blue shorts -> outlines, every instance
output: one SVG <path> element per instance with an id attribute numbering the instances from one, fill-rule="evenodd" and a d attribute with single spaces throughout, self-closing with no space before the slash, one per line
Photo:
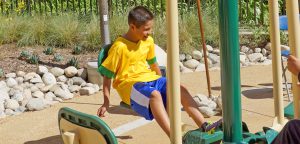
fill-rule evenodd
<path id="1" fill-rule="evenodd" d="M 152 120 L 154 118 L 151 111 L 150 104 L 150 99 L 151 93 L 155 90 L 159 91 L 162 97 L 163 102 L 166 109 L 166 98 L 167 100 L 166 93 L 167 81 L 165 77 L 162 77 L 154 81 L 146 82 L 138 82 L 133 85 L 131 92 L 130 98 L 131 104 L 131 108 L 140 115 L 144 117 L 144 118 L 148 120 Z"/>

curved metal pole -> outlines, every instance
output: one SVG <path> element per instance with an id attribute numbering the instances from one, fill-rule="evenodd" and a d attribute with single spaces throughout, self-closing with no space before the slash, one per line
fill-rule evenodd
<path id="1" fill-rule="evenodd" d="M 286 7 L 288 19 L 288 29 L 289 45 L 291 49 L 291 54 L 296 56 L 298 59 L 300 56 L 300 38 L 299 31 L 300 33 L 299 22 L 299 18 L 298 14 L 299 10 L 298 0 L 286 0 Z M 292 88 L 293 93 L 294 105 L 294 117 L 295 119 L 299 119 L 300 118 L 299 107 L 299 98 L 300 92 L 297 85 L 298 80 L 296 76 L 292 75 L 292 82 L 293 90 Z"/>
<path id="2" fill-rule="evenodd" d="M 280 36 L 279 23 L 279 19 L 278 0 L 269 0 L 269 6 L 270 26 L 270 35 L 272 51 L 272 62 L 273 82 L 273 95 L 274 101 L 275 115 L 277 118 L 277 123 L 281 125 L 284 125 L 284 115 L 283 108 L 284 110 L 283 101 L 282 80 L 282 74 L 281 65 L 280 60 L 281 62 Z"/>
<path id="3" fill-rule="evenodd" d="M 223 116 L 224 126 L 223 124 L 224 137 L 223 141 L 230 144 L 237 143 L 242 143 L 242 135 L 241 100 L 240 68 L 239 47 L 238 22 L 238 0 L 218 0 L 219 4 L 219 26 L 220 36 L 221 66 L 221 88 L 222 98 L 223 112 Z"/>
<path id="4" fill-rule="evenodd" d="M 207 54 L 206 41 L 204 35 L 204 28 L 202 20 L 201 11 L 201 9 L 200 0 L 197 0 L 197 6 L 198 14 L 198 18 L 200 26 L 201 37 L 202 39 L 202 44 L 204 56 L 205 68 L 206 72 L 206 76 L 208 89 L 208 94 L 210 98 L 212 96 L 211 91 L 210 78 L 208 66 Z"/>
<path id="5" fill-rule="evenodd" d="M 177 0 L 168 0 L 166 5 L 167 7 L 166 11 L 167 13 L 167 77 L 168 81 L 167 83 L 168 103 L 168 107 L 170 111 L 170 125 L 171 123 L 170 139 L 172 144 L 180 144 L 182 143 L 181 126 L 180 94 L 180 85 L 179 62 L 179 43 L 178 20 L 178 15 Z"/>

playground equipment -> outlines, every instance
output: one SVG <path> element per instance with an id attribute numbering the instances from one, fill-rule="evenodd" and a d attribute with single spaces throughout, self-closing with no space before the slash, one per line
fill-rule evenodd
<path id="1" fill-rule="evenodd" d="M 272 130 L 266 130 L 262 133 L 250 134 L 246 124 L 242 124 L 241 115 L 241 107 L 240 74 L 239 51 L 238 28 L 238 0 L 219 0 L 219 27 L 221 39 L 220 38 L 221 62 L 221 85 L 223 112 L 223 119 L 224 121 L 222 131 L 217 131 L 213 134 L 201 133 L 198 130 L 187 132 L 185 136 L 184 143 L 187 139 L 191 143 L 199 143 L 199 140 L 208 143 L 212 142 L 207 136 L 218 140 L 222 138 L 224 143 L 256 143 L 260 142 L 265 143 L 270 143 L 277 133 Z M 179 83 L 180 79 L 179 70 L 179 55 L 178 32 L 178 17 L 177 0 L 167 0 L 167 21 L 168 27 L 167 32 L 168 39 L 167 44 L 168 56 L 167 65 L 168 89 L 167 93 L 173 96 L 168 98 L 168 104 L 170 112 L 171 127 L 170 140 L 172 144 L 178 144 L 182 143 L 180 105 L 180 87 Z M 273 125 L 274 128 L 279 128 L 283 126 L 285 122 L 283 115 L 283 110 L 281 77 L 279 44 L 278 7 L 278 1 L 269 0 L 271 27 L 271 35 L 273 62 L 274 100 L 276 118 Z M 72 131 L 74 129 L 64 129 L 63 125 L 67 125 L 62 118 L 66 119 L 76 126 L 84 126 L 84 127 L 97 130 L 103 135 L 107 134 L 109 139 L 115 140 L 115 138 L 108 127 L 102 126 L 105 124 L 102 124 L 95 126 L 97 124 L 92 124 L 85 118 L 89 115 L 72 112 L 72 109 L 69 115 L 60 111 L 59 121 L 61 133 L 63 137 L 76 140 L 77 133 Z M 294 49 L 299 46 L 300 42 L 298 33 L 299 31 L 299 23 L 292 14 L 298 12 L 297 5 L 298 7 L 297 1 L 291 0 L 287 0 L 287 6 L 289 21 L 290 46 L 292 49 L 291 53 L 299 57 L 300 53 Z M 299 92 L 294 90 L 293 89 L 295 104 L 295 118 L 299 118 Z M 99 131 L 99 127 L 106 129 L 104 133 Z M 101 120 L 96 117 L 92 117 L 92 121 Z M 293 85 L 296 85 L 296 80 L 293 76 Z"/>
<path id="2" fill-rule="evenodd" d="M 60 109 L 58 116 L 58 120 L 60 132 L 63 139 L 64 144 L 118 144 L 117 140 L 115 136 L 107 124 L 96 116 L 91 115 L 76 111 L 72 109 L 64 107 Z"/>

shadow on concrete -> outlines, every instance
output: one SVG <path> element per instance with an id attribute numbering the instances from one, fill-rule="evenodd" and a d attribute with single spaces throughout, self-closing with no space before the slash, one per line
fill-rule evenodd
<path id="1" fill-rule="evenodd" d="M 217 87 L 211 87 L 212 90 L 216 90 L 220 91 L 221 89 L 221 87 L 219 86 L 215 86 Z M 244 88 L 250 87 L 254 87 L 255 86 L 245 85 L 241 85 L 241 88 L 245 87 Z"/>
<path id="2" fill-rule="evenodd" d="M 57 136 L 52 136 L 38 140 L 25 142 L 24 144 L 63 144 L 63 141 L 60 135 L 55 135 Z"/>
<path id="3" fill-rule="evenodd" d="M 137 113 L 132 110 L 128 108 L 126 108 L 119 106 L 110 106 L 108 110 L 107 111 L 112 114 L 116 114 L 129 115 L 139 116 Z"/>
<path id="4" fill-rule="evenodd" d="M 273 89 L 271 88 L 254 88 L 256 89 L 251 89 L 242 91 L 242 94 L 246 97 L 252 99 L 260 99 L 273 98 Z"/>

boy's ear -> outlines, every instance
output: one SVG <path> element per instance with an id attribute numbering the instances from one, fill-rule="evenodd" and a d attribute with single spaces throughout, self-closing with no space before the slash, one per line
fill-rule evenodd
<path id="1" fill-rule="evenodd" d="M 134 24 L 131 23 L 129 26 L 131 30 L 135 30 L 135 28 L 136 28 Z"/>

